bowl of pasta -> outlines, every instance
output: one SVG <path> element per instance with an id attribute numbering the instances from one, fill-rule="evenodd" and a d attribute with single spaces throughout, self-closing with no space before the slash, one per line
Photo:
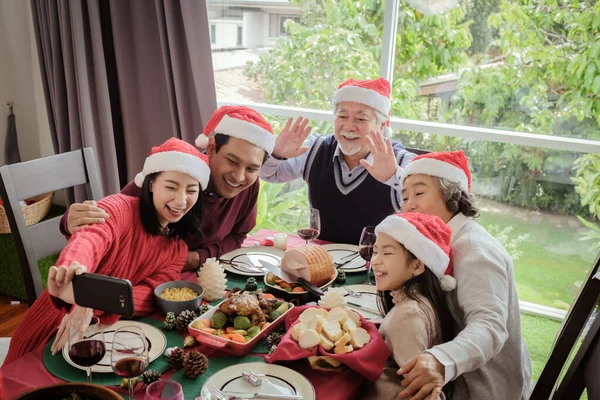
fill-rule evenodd
<path id="1" fill-rule="evenodd" d="M 202 300 L 204 290 L 197 282 L 180 280 L 163 283 L 154 289 L 155 298 L 158 309 L 165 313 L 172 312 L 177 315 L 186 310 L 190 310 L 194 311 L 198 309 Z"/>

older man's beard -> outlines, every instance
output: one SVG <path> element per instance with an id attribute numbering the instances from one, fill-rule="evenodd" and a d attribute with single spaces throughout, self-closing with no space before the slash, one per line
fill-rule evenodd
<path id="1" fill-rule="evenodd" d="M 362 139 L 352 143 L 344 142 L 342 137 L 345 135 L 352 137 L 358 136 L 358 135 L 342 130 L 338 135 L 342 138 L 338 142 L 338 146 L 344 155 L 351 156 L 357 153 L 362 150 Z"/>

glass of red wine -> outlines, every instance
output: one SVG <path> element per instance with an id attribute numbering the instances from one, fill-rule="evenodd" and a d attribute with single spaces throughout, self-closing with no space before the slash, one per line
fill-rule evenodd
<path id="1" fill-rule="evenodd" d="M 92 317 L 90 324 L 82 335 L 78 327 L 71 325 L 69 327 L 69 339 L 68 346 L 70 359 L 76 364 L 86 368 L 88 382 L 92 383 L 92 366 L 98 363 L 104 358 L 106 351 L 103 329 L 97 317 Z"/>
<path id="2" fill-rule="evenodd" d="M 298 227 L 297 232 L 299 237 L 306 241 L 306 244 L 309 244 L 311 240 L 315 239 L 319 236 L 321 228 L 320 215 L 319 210 L 314 208 L 310 208 L 301 210 L 300 215 L 298 222 Z"/>
<path id="3" fill-rule="evenodd" d="M 141 328 L 134 326 L 124 326 L 115 331 L 113 338 L 111 353 L 111 363 L 113 371 L 119 376 L 127 378 L 129 385 L 129 399 L 134 400 L 134 388 L 132 383 L 132 379 L 142 374 L 147 368 L 149 364 L 148 345 L 144 334 Z"/>
<path id="4" fill-rule="evenodd" d="M 368 285 L 374 284 L 370 280 L 371 270 L 370 263 L 373 253 L 373 247 L 376 241 L 375 228 L 374 226 L 367 226 L 363 228 L 359 242 L 359 253 L 362 258 L 366 261 L 367 275 L 367 281 L 364 283 Z"/>

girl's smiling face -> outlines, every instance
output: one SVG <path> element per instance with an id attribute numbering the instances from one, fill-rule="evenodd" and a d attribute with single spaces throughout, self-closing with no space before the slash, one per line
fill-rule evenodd
<path id="1" fill-rule="evenodd" d="M 379 233 L 375 242 L 373 257 L 371 261 L 371 266 L 374 272 L 377 289 L 381 291 L 392 290 L 396 290 L 402 288 L 407 281 L 424 272 L 424 266 L 422 262 L 417 259 L 397 241 L 386 233 Z"/>

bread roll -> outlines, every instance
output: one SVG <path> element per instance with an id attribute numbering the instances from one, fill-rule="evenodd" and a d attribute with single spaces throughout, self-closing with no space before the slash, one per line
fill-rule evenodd
<path id="1" fill-rule="evenodd" d="M 345 346 L 351 339 L 351 337 L 347 332 L 343 334 L 343 336 L 334 343 L 334 346 L 337 347 Z"/>
<path id="2" fill-rule="evenodd" d="M 324 334 L 321 334 L 321 340 L 320 344 L 326 351 L 330 351 L 334 346 L 334 343 L 327 338 Z"/>
<path id="3" fill-rule="evenodd" d="M 334 353 L 337 354 L 345 354 L 353 351 L 353 347 L 350 345 L 348 345 L 346 346 L 335 347 L 334 349 Z"/>
<path id="4" fill-rule="evenodd" d="M 336 321 L 341 324 L 345 323 L 348 319 L 349 318 L 347 313 L 346 310 L 340 307 L 337 307 L 330 310 L 327 316 L 327 320 L 328 319 Z"/>
<path id="5" fill-rule="evenodd" d="M 293 326 L 291 330 L 291 334 L 292 338 L 296 341 L 298 341 L 301 333 L 306 330 L 308 329 L 308 324 L 307 324 L 303 322 L 299 322 Z"/>
<path id="6" fill-rule="evenodd" d="M 343 332 L 338 322 L 332 320 L 326 319 L 323 324 L 323 329 L 322 331 L 328 339 L 334 342 L 338 340 L 343 336 Z"/>
<path id="7" fill-rule="evenodd" d="M 321 286 L 329 282 L 335 274 L 335 268 L 332 261 L 332 256 L 321 246 L 310 244 L 304 246 L 288 250 L 283 257 L 281 261 L 281 269 L 296 278 L 302 277 L 317 286 Z"/>
<path id="8" fill-rule="evenodd" d="M 350 342 L 352 346 L 356 349 L 361 348 L 370 341 L 370 336 L 366 330 L 362 328 L 355 328 L 350 334 L 351 338 Z"/>
<path id="9" fill-rule="evenodd" d="M 355 329 L 357 328 L 357 326 L 355 322 L 351 319 L 348 319 L 343 323 L 342 328 L 345 332 L 350 332 Z"/>
<path id="10" fill-rule="evenodd" d="M 311 319 L 308 326 L 309 329 L 312 329 L 320 333 L 322 330 L 323 323 L 325 319 L 320 315 L 314 315 Z"/>
<path id="11" fill-rule="evenodd" d="M 346 311 L 348 315 L 349 318 L 354 321 L 357 327 L 359 327 L 361 326 L 361 322 L 359 314 L 352 310 L 346 309 Z"/>
<path id="12" fill-rule="evenodd" d="M 318 308 L 314 307 L 316 308 L 310 308 L 303 311 L 299 317 L 299 320 L 303 322 L 309 323 L 313 316 L 316 315 L 320 315 L 325 318 L 326 316 L 327 318 L 328 312 L 322 308 Z"/>
<path id="13" fill-rule="evenodd" d="M 300 347 L 304 349 L 311 349 L 316 346 L 320 344 L 321 340 L 320 335 L 316 331 L 309 329 L 302 331 L 299 337 L 299 341 L 298 342 Z"/>

